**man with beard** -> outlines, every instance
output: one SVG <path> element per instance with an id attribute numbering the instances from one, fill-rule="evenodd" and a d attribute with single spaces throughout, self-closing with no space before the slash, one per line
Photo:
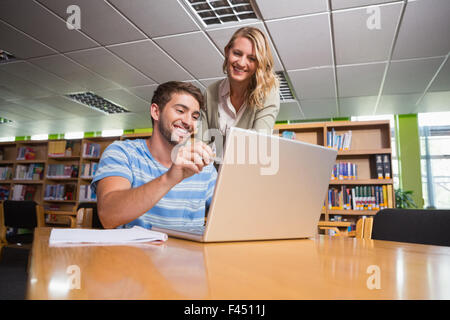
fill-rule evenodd
<path id="1" fill-rule="evenodd" d="M 97 194 L 98 212 L 101 223 L 105 228 L 130 227 L 137 225 L 147 228 L 156 227 L 195 227 L 203 225 L 205 216 L 211 202 L 217 176 L 217 172 L 213 165 L 213 153 L 210 147 L 202 142 L 188 143 L 200 119 L 200 110 L 203 106 L 204 98 L 199 89 L 188 83 L 171 81 L 158 86 L 153 96 L 150 110 L 153 126 L 152 137 L 145 139 L 115 141 L 103 152 L 98 169 L 91 185 Z"/>

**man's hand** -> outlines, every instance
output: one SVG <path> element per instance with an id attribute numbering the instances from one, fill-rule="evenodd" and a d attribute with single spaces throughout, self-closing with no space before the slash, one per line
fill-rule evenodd
<path id="1" fill-rule="evenodd" d="M 202 171 L 203 167 L 211 163 L 215 155 L 210 147 L 201 141 L 176 146 L 173 150 L 172 155 L 172 165 L 167 173 L 169 180 L 178 183 L 187 178 Z"/>

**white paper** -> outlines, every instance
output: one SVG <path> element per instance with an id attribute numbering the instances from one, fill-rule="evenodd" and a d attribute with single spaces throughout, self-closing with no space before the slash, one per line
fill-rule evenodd
<path id="1" fill-rule="evenodd" d="M 138 243 L 157 241 L 166 241 L 168 236 L 164 233 L 150 230 L 137 226 L 132 227 L 134 228 L 124 229 L 98 230 L 90 229 L 52 229 L 49 240 L 50 245 L 55 244 L 79 243 L 117 244 Z"/>

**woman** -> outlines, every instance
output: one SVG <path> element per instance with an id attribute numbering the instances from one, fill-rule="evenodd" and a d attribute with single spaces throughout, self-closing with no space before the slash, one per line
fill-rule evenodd
<path id="1" fill-rule="evenodd" d="M 224 49 L 225 59 L 223 66 L 223 70 L 227 77 L 210 85 L 206 92 L 206 108 L 202 115 L 202 131 L 205 132 L 209 129 L 218 129 L 222 135 L 226 136 L 229 128 L 233 126 L 245 129 L 264 130 L 271 132 L 280 108 L 279 89 L 279 82 L 273 70 L 273 60 L 269 44 L 265 36 L 259 29 L 252 27 L 243 27 L 236 31 Z"/>

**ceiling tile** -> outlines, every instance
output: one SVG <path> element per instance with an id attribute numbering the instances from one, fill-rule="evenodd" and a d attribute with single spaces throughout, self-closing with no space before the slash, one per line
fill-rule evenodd
<path id="1" fill-rule="evenodd" d="M 333 14 L 333 23 L 335 43 L 336 65 L 346 64 L 350 64 L 379 61 L 385 61 L 389 59 L 389 55 L 396 28 L 400 14 L 402 5 L 398 3 L 380 6 L 379 14 L 380 20 L 379 29 L 372 27 L 371 23 L 373 12 L 368 12 L 366 8 L 335 12 Z"/>
<path id="2" fill-rule="evenodd" d="M 152 79 L 159 83 L 162 83 L 173 80 L 181 81 L 193 79 L 189 74 L 179 66 L 163 51 L 151 40 L 142 41 L 112 46 L 107 48 Z"/>
<path id="3" fill-rule="evenodd" d="M 390 64 L 384 85 L 383 94 L 423 93 L 443 61 L 443 58 L 431 58 L 433 59 L 410 60 L 398 61 L 394 61 Z"/>
<path id="4" fill-rule="evenodd" d="M 421 95 L 419 94 L 398 94 L 394 95 L 383 95 L 380 100 L 379 104 L 376 110 L 375 114 L 381 115 L 382 114 L 403 114 L 414 113 L 416 109 L 416 103 Z"/>
<path id="5" fill-rule="evenodd" d="M 421 101 L 415 112 L 441 112 L 450 111 L 450 91 L 446 91 L 444 92 L 430 92 L 426 94 Z"/>
<path id="6" fill-rule="evenodd" d="M 46 119 L 50 120 L 55 119 L 65 119 L 70 118 L 74 116 L 74 114 L 55 106 L 48 104 L 46 100 L 40 99 L 20 99 L 22 100 L 15 101 L 15 103 L 23 106 L 32 110 L 32 112 L 38 111 L 43 114 L 46 115 Z"/>
<path id="7" fill-rule="evenodd" d="M 362 96 L 360 97 L 351 97 L 339 98 L 339 116 L 344 117 L 358 116 L 365 115 L 369 115 L 373 114 L 377 99 L 377 96 Z"/>
<path id="8" fill-rule="evenodd" d="M 4 105 L 0 106 L 0 110 L 5 110 L 3 111 L 8 112 L 20 115 L 24 118 L 30 118 L 33 120 L 39 120 L 52 119 L 52 117 L 45 113 L 43 113 L 36 109 L 31 106 L 27 105 L 26 106 L 19 102 L 15 102 L 7 105 Z"/>
<path id="9" fill-rule="evenodd" d="M 159 38 L 154 39 L 157 44 L 161 46 L 164 50 L 180 64 L 198 79 L 203 78 L 209 78 L 222 76 L 223 74 L 222 70 L 223 58 L 217 49 L 202 32 L 196 32 L 182 35 Z"/>
<path id="10" fill-rule="evenodd" d="M 25 59 L 34 57 L 49 55 L 57 52 L 35 40 L 23 33 L 18 31 L 4 23 L 0 20 L 0 33 L 1 45 L 1 49 L 6 51 L 12 54 L 17 58 Z"/>
<path id="11" fill-rule="evenodd" d="M 305 99 L 311 99 L 332 98 L 336 97 L 335 88 L 334 73 L 333 68 L 329 67 L 320 68 L 304 70 L 288 71 L 289 78 L 291 82 L 292 86 L 296 93 L 298 99 L 302 100 Z"/>
<path id="12" fill-rule="evenodd" d="M 114 82 L 126 87 L 129 86 L 137 86 L 151 84 L 155 84 L 152 80 L 136 70 L 126 63 L 104 48 L 96 48 L 87 50 L 72 52 L 67 54 L 68 56 L 87 68 Z"/>
<path id="13" fill-rule="evenodd" d="M 20 62 L 11 63 L 5 64 L 0 64 L 0 70 L 4 71 L 8 73 L 31 82 L 54 92 L 62 94 L 65 94 L 82 90 L 82 87 L 72 84 L 53 74 L 43 70 L 32 64 L 27 62 L 20 61 Z"/>
<path id="14" fill-rule="evenodd" d="M 306 119 L 313 119 L 328 118 L 335 117 L 339 116 L 337 110 L 337 104 L 336 99 L 314 99 L 310 100 L 301 100 L 300 103 L 301 108 Z"/>
<path id="15" fill-rule="evenodd" d="M 290 102 L 285 102 L 280 104 L 280 110 L 278 115 L 276 119 L 276 121 L 297 120 L 304 119 L 304 117 L 301 111 L 299 103 L 296 101 L 292 101 Z"/>
<path id="16" fill-rule="evenodd" d="M 45 97 L 46 96 L 55 95 L 50 91 L 45 89 L 28 81 L 2 71 L 0 71 L 0 86 L 5 88 L 9 91 L 21 98 Z M 3 99 L 8 100 L 4 96 Z"/>
<path id="17" fill-rule="evenodd" d="M 72 114 L 72 116 L 86 117 L 99 116 L 104 115 L 104 113 L 95 109 L 87 107 L 80 103 L 78 103 L 68 98 L 61 96 L 54 96 L 40 99 L 36 99 L 37 102 L 51 106 Z"/>
<path id="18" fill-rule="evenodd" d="M 318 66 L 328 66 L 332 65 L 332 58 L 330 37 L 329 14 L 317 14 L 319 15 L 307 16 L 277 21 L 270 21 L 266 23 L 269 32 L 271 36 L 280 58 L 287 70 L 301 69 Z"/>
<path id="19" fill-rule="evenodd" d="M 17 121 L 25 121 L 32 120 L 33 118 L 32 112 L 28 109 L 24 113 L 22 107 L 16 104 L 9 102 L 10 103 L 0 105 L 0 117 L 2 117 L 16 122 Z"/>
<path id="20" fill-rule="evenodd" d="M 81 31 L 88 35 L 103 45 L 106 45 L 143 39 L 147 37 L 128 21 L 115 9 L 105 1 L 79 0 L 76 1 L 72 0 L 37 0 L 65 20 L 68 18 L 67 9 L 69 6 L 75 4 L 79 6 L 82 17 L 81 22 Z"/>
<path id="21" fill-rule="evenodd" d="M 130 111 L 135 112 L 140 112 L 148 110 L 149 106 L 148 102 L 123 89 L 113 89 L 115 90 L 98 91 L 94 92 L 98 95 Z"/>
<path id="22" fill-rule="evenodd" d="M 30 62 L 37 66 L 62 78 L 69 82 L 76 84 L 88 91 L 97 90 L 102 90 L 116 88 L 118 87 L 118 85 L 95 74 L 64 56 L 62 55 L 54 55 L 48 57 L 38 58 L 30 60 Z"/>
<path id="23" fill-rule="evenodd" d="M 332 10 L 342 9 L 347 8 L 358 7 L 386 3 L 390 2 L 399 1 L 400 0 L 331 0 L 331 4 Z"/>
<path id="24" fill-rule="evenodd" d="M 336 69 L 337 75 L 339 97 L 350 97 L 365 96 L 378 95 L 386 65 L 386 63 L 376 63 L 374 64 L 370 64 L 347 66 L 338 66 Z"/>
<path id="25" fill-rule="evenodd" d="M 208 34 L 213 41 L 224 56 L 224 49 L 228 42 L 231 38 L 235 31 L 242 27 L 242 25 L 232 27 L 216 29 L 212 30 L 207 30 Z M 274 71 L 282 71 L 283 69 L 277 53 L 268 34 L 265 29 L 263 23 L 256 23 L 257 24 L 248 25 L 254 27 L 264 32 L 268 39 L 274 61 Z"/>
<path id="26" fill-rule="evenodd" d="M 264 19 L 266 20 L 285 17 L 296 16 L 315 13 L 323 12 L 327 11 L 327 0 L 304 0 L 300 1 L 296 0 L 279 0 L 275 1 L 271 0 L 256 0 L 257 5 Z"/>
<path id="27" fill-rule="evenodd" d="M 447 58 L 446 62 L 442 68 L 439 72 L 437 76 L 434 80 L 432 84 L 429 89 L 429 91 L 450 91 L 450 57 L 448 58 Z"/>
<path id="28" fill-rule="evenodd" d="M 133 87 L 127 88 L 128 91 L 146 101 L 149 103 L 151 103 L 151 102 L 154 92 L 158 86 L 158 85 L 154 84 L 156 85 L 149 85 L 145 86 Z"/>
<path id="29" fill-rule="evenodd" d="M 450 50 L 450 40 L 449 36 L 450 28 L 450 6 L 448 0 L 419 0 L 414 2 L 409 1 L 406 7 L 395 48 L 393 55 L 394 59 L 414 58 L 440 56 L 446 55 Z"/>
<path id="30" fill-rule="evenodd" d="M 207 88 L 212 84 L 218 81 L 225 79 L 225 77 L 217 77 L 219 78 L 202 79 L 198 80 Z"/>
<path id="31" fill-rule="evenodd" d="M 108 0 L 114 6 L 150 37 L 155 37 L 187 32 L 199 30 L 199 29 L 185 9 L 175 0 L 154 0 L 150 1 L 146 0 L 135 0 L 131 1 L 127 0 Z"/>
<path id="32" fill-rule="evenodd" d="M 95 47 L 97 44 L 77 30 L 71 30 L 66 26 L 66 21 L 49 12 L 40 5 L 33 1 L 4 0 L 0 2 L 0 19 L 5 21 L 38 40 L 59 51 L 64 52 Z"/>

